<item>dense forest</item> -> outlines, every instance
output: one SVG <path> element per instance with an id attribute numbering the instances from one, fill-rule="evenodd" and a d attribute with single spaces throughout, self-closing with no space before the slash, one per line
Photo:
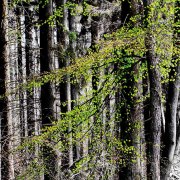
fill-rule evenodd
<path id="1" fill-rule="evenodd" d="M 68 179 L 79 180 L 159 180 L 180 179 L 180 175 L 173 173 L 172 169 L 176 160 L 180 155 L 180 61 L 179 4 L 180 0 L 0 0 L 0 7 L 0 180 L 64 180 Z"/>

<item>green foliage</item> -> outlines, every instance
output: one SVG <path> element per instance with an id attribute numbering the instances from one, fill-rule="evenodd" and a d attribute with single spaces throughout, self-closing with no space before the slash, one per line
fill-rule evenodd
<path id="1" fill-rule="evenodd" d="M 172 39 L 173 33 L 172 29 L 174 9 L 166 3 L 162 6 L 157 0 L 150 6 L 151 12 L 147 18 L 148 23 L 148 27 L 133 27 L 130 25 L 126 27 L 121 27 L 118 31 L 111 34 L 106 34 L 96 47 L 96 52 L 90 49 L 84 57 L 73 59 L 71 65 L 55 71 L 38 76 L 28 80 L 27 84 L 20 85 L 20 87 L 30 91 L 34 88 L 39 88 L 44 84 L 49 82 L 54 83 L 62 83 L 67 75 L 73 77 L 71 83 L 74 84 L 79 83 L 82 79 L 85 83 L 85 87 L 83 87 L 82 94 L 75 102 L 78 105 L 70 111 L 65 113 L 61 113 L 61 119 L 54 122 L 51 127 L 45 127 L 40 135 L 31 138 L 24 141 L 22 145 L 18 147 L 17 151 L 32 153 L 37 146 L 42 147 L 44 143 L 56 152 L 67 153 L 70 146 L 74 146 L 78 144 L 83 144 L 88 138 L 89 142 L 89 153 L 76 162 L 69 169 L 71 176 L 82 171 L 89 171 L 91 178 L 95 170 L 99 171 L 103 168 L 100 159 L 104 159 L 104 163 L 106 163 L 111 167 L 118 164 L 118 167 L 126 166 L 128 162 L 135 163 L 136 159 L 139 155 L 136 148 L 131 145 L 131 139 L 127 137 L 122 140 L 119 135 L 114 135 L 115 125 L 122 122 L 126 115 L 127 127 L 127 134 L 141 128 L 142 125 L 138 122 L 133 123 L 129 121 L 130 117 L 131 103 L 139 103 L 146 99 L 149 95 L 140 98 L 133 101 L 138 92 L 137 88 L 128 84 L 127 77 L 131 77 L 133 82 L 138 83 L 139 79 L 147 78 L 147 70 L 145 38 L 149 29 L 153 32 L 156 42 L 155 52 L 157 57 L 161 59 L 161 63 L 157 65 L 160 69 L 162 78 L 162 83 L 167 83 L 169 80 L 169 76 L 170 67 L 174 65 L 171 59 L 179 54 L 179 49 L 173 45 Z M 51 24 L 58 17 L 62 18 L 62 12 L 63 8 L 69 8 L 73 16 L 77 13 L 82 13 L 87 16 L 91 9 L 87 2 L 83 2 L 83 11 L 81 6 L 77 4 L 69 2 L 55 11 L 53 15 L 45 23 Z M 126 91 L 131 88 L 133 88 L 128 95 L 131 102 L 127 102 L 124 97 L 119 104 L 114 104 L 115 113 L 110 113 L 107 107 L 106 100 L 108 98 L 114 97 L 119 90 Z M 27 166 L 26 172 L 23 173 L 20 179 L 27 176 L 32 180 L 37 175 L 34 173 L 43 173 L 46 168 L 41 161 L 34 159 Z M 90 84 L 93 76 L 92 67 L 99 70 L 100 80 L 96 82 L 97 90 L 87 87 Z M 77 38 L 76 32 L 69 32 L 70 41 L 75 41 Z M 132 69 L 137 65 L 139 65 L 138 74 Z M 137 22 L 140 18 L 136 17 L 131 19 L 133 23 Z M 126 108 L 126 113 L 122 113 L 122 108 Z M 162 19 L 163 14 L 169 18 Z M 157 18 L 151 21 L 154 16 Z M 103 70 L 108 69 L 106 73 Z M 88 88 L 86 93 L 84 89 Z M 107 123 L 102 122 L 105 119 Z M 38 157 L 41 159 L 41 153 Z M 177 23 L 176 28 L 180 25 Z M 68 104 L 64 101 L 64 105 Z M 109 113 L 111 117 L 108 119 Z M 68 139 L 72 138 L 72 142 Z M 104 117 L 101 116 L 105 113 Z M 67 54 L 63 55 L 67 57 Z"/>
<path id="2" fill-rule="evenodd" d="M 144 32 L 142 29 L 135 28 L 134 30 L 130 30 L 123 28 L 111 35 L 106 35 L 107 40 L 101 41 L 99 45 L 99 52 L 94 52 L 89 50 L 88 55 L 84 57 L 75 59 L 73 64 L 69 66 L 41 76 L 35 77 L 32 81 L 31 78 L 25 86 L 23 83 L 23 88 L 31 90 L 32 88 L 39 87 L 48 82 L 62 82 L 64 78 L 67 74 L 73 76 L 73 80 L 77 78 L 77 82 L 83 77 L 85 82 L 88 83 L 92 78 L 91 67 L 95 67 L 99 69 L 99 71 L 103 72 L 105 67 L 109 69 L 107 74 L 101 73 L 101 81 L 97 82 L 98 90 L 88 90 L 87 93 L 80 96 L 76 103 L 78 105 L 71 111 L 66 113 L 62 113 L 59 121 L 53 123 L 53 126 L 44 128 L 41 135 L 32 137 L 23 143 L 18 150 L 28 149 L 30 152 L 34 150 L 36 146 L 43 146 L 44 143 L 55 151 L 63 152 L 67 152 L 69 147 L 69 139 L 72 135 L 72 144 L 75 145 L 78 143 L 82 144 L 87 139 L 91 139 L 91 143 L 89 148 L 93 150 L 86 156 L 76 163 L 71 172 L 73 174 L 87 169 L 93 172 L 94 167 L 100 168 L 102 164 L 96 163 L 97 159 L 103 152 L 105 153 L 104 158 L 106 159 L 106 163 L 114 165 L 118 162 L 119 166 L 125 166 L 126 163 L 130 156 L 135 150 L 133 147 L 128 145 L 129 139 L 122 141 L 115 137 L 112 132 L 114 127 L 114 122 L 122 121 L 119 119 L 111 118 L 109 122 L 104 126 L 111 127 L 112 131 L 103 129 L 102 116 L 103 111 L 105 111 L 107 115 L 109 113 L 103 109 L 106 107 L 106 98 L 109 96 L 115 95 L 118 86 L 123 86 L 123 83 L 125 76 L 132 66 L 140 61 L 145 52 L 144 44 L 143 40 Z M 31 173 L 31 169 L 37 172 L 39 166 L 39 161 L 34 161 L 28 164 L 27 171 Z M 117 63 L 120 65 L 118 70 L 114 70 L 113 65 Z M 106 149 L 104 149 L 104 144 L 106 144 Z M 46 167 L 41 170 L 45 171 Z M 72 127 L 69 129 L 69 124 Z M 93 133 L 93 138 L 91 137 Z"/>
<path id="3" fill-rule="evenodd" d="M 77 38 L 77 33 L 75 32 L 69 32 L 69 37 L 70 41 L 75 41 Z"/>

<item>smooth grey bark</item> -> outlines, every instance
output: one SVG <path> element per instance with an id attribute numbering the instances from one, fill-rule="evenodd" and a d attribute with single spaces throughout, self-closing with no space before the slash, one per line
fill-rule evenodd
<path id="1" fill-rule="evenodd" d="M 176 55 L 176 52 L 172 58 L 171 64 L 172 64 L 169 75 L 169 81 L 167 95 L 166 105 L 165 122 L 165 126 L 164 143 L 163 141 L 164 145 L 162 156 L 163 156 L 162 163 L 162 172 L 161 172 L 163 180 L 168 180 L 170 176 L 171 168 L 172 168 L 175 156 L 176 155 L 178 154 L 179 144 L 180 144 L 179 140 L 179 129 L 180 131 L 179 120 L 180 122 L 178 108 L 179 103 L 179 99 L 180 93 L 179 94 L 180 86 L 180 61 L 177 53 Z M 180 35 L 176 26 L 175 26 L 173 30 L 173 48 L 176 50 L 172 50 L 175 52 L 179 45 L 178 43 Z M 174 2 L 170 3 L 171 7 L 175 7 L 174 15 L 173 19 L 175 24 L 178 22 L 179 18 L 179 3 L 177 0 L 174 4 Z"/>
<path id="2" fill-rule="evenodd" d="M 13 40 L 14 41 L 12 44 L 9 42 L 9 48 L 8 46 L 9 50 L 11 45 L 15 47 L 15 53 L 13 57 L 10 54 L 13 53 L 10 49 L 9 51 L 9 57 L 10 67 L 9 65 L 10 71 L 10 85 L 13 90 L 13 84 L 16 89 L 18 85 L 23 83 L 23 76 L 24 78 L 23 69 L 23 61 L 22 40 L 22 33 L 23 35 L 22 28 L 22 22 L 21 17 L 22 13 L 21 12 L 21 8 L 15 8 L 14 10 L 10 9 L 9 15 L 11 12 L 14 16 L 14 21 L 12 26 L 14 25 L 16 29 L 16 32 L 12 34 Z M 12 121 L 12 135 L 13 137 L 12 148 L 15 149 L 21 144 L 21 140 L 25 137 L 25 109 L 24 100 L 25 98 L 23 90 L 21 86 L 20 86 L 18 90 L 17 94 L 13 92 L 11 96 L 11 104 L 12 114 L 14 115 Z M 15 177 L 21 173 L 22 168 L 21 164 L 22 160 L 19 152 L 14 152 L 13 155 L 13 165 L 15 174 L 14 175 Z M 13 76 L 13 75 L 12 71 L 17 72 L 17 77 Z M 13 66 L 12 63 L 16 63 L 17 66 Z M 12 20 L 10 17 L 8 21 Z"/>
<path id="3" fill-rule="evenodd" d="M 159 64 L 159 60 L 155 53 L 155 38 L 151 29 L 149 31 L 146 36 L 146 48 L 148 49 L 147 54 L 148 71 L 149 75 L 150 85 L 150 104 L 151 124 L 151 139 L 150 143 L 152 143 L 150 146 L 150 167 L 150 171 L 148 175 L 149 180 L 150 179 L 155 179 L 159 180 L 160 178 L 160 158 L 161 138 L 161 82 L 161 78 L 160 71 L 158 66 Z"/>
<path id="4" fill-rule="evenodd" d="M 155 9 L 151 7 L 152 3 L 154 3 L 154 0 L 148 0 L 145 5 L 146 10 L 146 14 L 145 15 L 147 19 L 146 20 L 147 31 L 145 39 L 145 45 L 147 49 L 146 58 L 147 58 L 148 72 L 150 84 L 150 105 L 151 129 L 149 149 L 149 157 L 148 155 L 149 167 L 147 173 L 148 179 L 156 180 L 160 180 L 160 163 L 161 151 L 160 153 L 161 145 L 161 116 L 162 118 L 161 109 L 161 78 L 159 66 L 160 60 L 157 54 L 156 53 L 156 40 L 154 32 L 155 28 L 155 19 L 156 21 Z"/>
<path id="5" fill-rule="evenodd" d="M 147 162 L 149 155 L 150 157 L 150 153 L 151 139 L 150 137 L 152 132 L 151 131 L 151 123 L 150 106 L 150 97 L 149 99 L 150 89 L 149 78 L 147 73 L 143 73 L 143 77 L 142 81 L 143 85 L 143 97 L 145 97 L 145 100 L 143 102 L 143 108 L 144 124 L 144 128 L 145 138 L 146 148 L 144 152 L 145 152 L 146 156 L 146 171 L 148 172 L 149 171 L 149 167 L 150 165 L 148 161 Z M 147 177 L 148 177 L 148 173 L 147 173 Z"/>
<path id="6" fill-rule="evenodd" d="M 149 33 L 148 32 L 146 42 L 146 46 L 148 49 L 147 55 L 148 67 L 150 83 L 150 104 L 151 124 L 151 138 L 150 153 L 150 171 L 148 175 L 149 179 L 155 179 L 159 180 L 160 178 L 160 157 L 161 137 L 161 93 L 160 72 L 158 67 L 159 61 L 155 54 L 154 43 L 154 39 L 153 34 Z"/>
<path id="7" fill-rule="evenodd" d="M 32 80 L 35 73 L 37 73 L 35 66 L 37 67 L 38 65 L 36 57 L 34 56 L 33 47 L 35 50 L 36 43 L 35 45 L 34 38 L 35 34 L 33 24 L 33 19 L 34 17 L 33 12 L 33 8 L 29 3 L 25 4 L 24 15 L 25 33 L 24 31 L 25 37 L 25 58 L 26 74 L 26 82 L 28 82 Z M 25 137 L 29 137 L 30 138 L 35 135 L 39 135 L 40 131 L 39 126 L 38 117 L 35 112 L 39 110 L 36 109 L 37 101 L 36 95 L 39 98 L 38 90 L 31 86 L 31 90 L 27 90 L 26 93 L 26 98 L 27 110 L 26 108 L 27 114 L 27 118 L 25 126 Z M 40 159 L 39 157 L 40 149 L 38 145 L 36 145 L 29 153 L 28 150 L 25 152 L 26 162 L 24 165 L 24 169 L 26 169 L 31 161 L 32 161 L 32 156 L 38 159 Z M 39 174 L 38 173 L 38 178 L 40 178 Z"/>
<path id="8" fill-rule="evenodd" d="M 169 179 L 169 177 L 171 169 L 173 162 L 174 157 L 177 144 L 177 116 L 178 102 L 180 83 L 180 62 L 178 61 L 174 67 L 172 67 L 170 72 L 169 79 L 170 79 L 169 84 L 168 91 L 168 95 L 166 103 L 166 111 L 165 118 L 166 118 L 164 143 L 163 158 L 162 178 L 164 180 Z"/>
<path id="9" fill-rule="evenodd" d="M 69 28 L 69 20 L 70 22 L 69 12 L 66 6 L 64 5 L 68 2 L 66 0 L 60 1 L 57 0 L 56 3 L 57 8 L 62 7 L 63 11 L 62 17 L 57 19 L 57 36 L 58 50 L 58 54 L 59 68 L 69 67 L 70 63 L 70 58 L 69 54 L 74 52 L 70 52 Z M 72 135 L 71 131 L 72 127 L 71 121 L 69 121 L 68 124 L 68 131 L 69 135 L 68 139 L 66 135 L 65 134 L 62 138 L 68 145 L 67 149 L 63 152 L 60 158 L 60 164 L 59 169 L 61 169 L 57 171 L 61 171 L 63 168 L 63 173 L 60 172 L 59 176 L 61 176 L 61 178 L 65 178 L 65 176 L 68 176 L 68 168 L 73 165 L 74 159 L 73 154 Z M 71 101 L 72 97 L 71 96 L 71 90 L 70 75 L 65 75 L 65 76 L 59 86 L 60 88 L 60 105 L 61 113 L 66 113 L 70 111 L 71 111 L 72 106 Z"/>
<path id="10" fill-rule="evenodd" d="M 31 7 L 28 3 L 25 8 L 25 12 L 24 17 L 25 15 L 25 40 L 26 42 L 25 47 L 26 65 L 26 80 L 27 82 L 32 79 L 34 71 L 33 64 L 34 64 L 33 59 L 33 25 L 32 27 L 33 16 Z M 35 131 L 35 126 L 34 101 L 34 89 L 33 86 L 31 92 L 29 91 L 27 91 L 27 120 L 28 136 L 32 136 Z"/>
<path id="11" fill-rule="evenodd" d="M 23 60 L 22 43 L 22 34 L 23 36 L 22 28 L 21 17 L 22 13 L 22 9 L 19 7 L 18 7 L 15 9 L 17 21 L 17 53 L 18 71 L 18 81 L 21 85 L 23 82 L 23 76 L 24 78 L 23 71 Z M 25 99 L 23 90 L 20 86 L 18 94 L 19 96 L 19 113 L 20 123 L 20 127 L 16 127 L 21 129 L 21 137 L 25 137 L 25 121 L 24 112 L 25 114 L 24 99 Z"/>
<path id="12" fill-rule="evenodd" d="M 131 112 L 132 126 L 134 126 L 131 134 L 132 138 L 132 144 L 135 148 L 136 153 L 137 151 L 136 157 L 134 157 L 136 161 L 132 165 L 132 179 L 147 179 L 146 160 L 146 154 L 145 152 L 146 148 L 145 141 L 144 122 L 143 107 L 143 103 L 139 101 L 142 96 L 143 96 L 142 91 L 143 91 L 141 74 L 139 73 L 139 69 L 141 65 L 142 62 L 134 65 L 133 66 L 133 70 L 134 76 L 132 88 L 132 94 L 135 94 L 132 100 L 133 104 Z M 141 11 L 142 5 L 140 1 L 136 0 L 131 0 L 131 16 L 134 17 L 138 15 L 143 15 Z M 138 27 L 140 24 L 140 18 L 138 21 L 133 23 L 134 27 Z M 135 78 L 139 78 L 137 82 Z"/>
<path id="13" fill-rule="evenodd" d="M 10 150 L 12 150 L 12 139 L 13 135 L 12 130 L 12 121 L 10 105 L 11 98 L 10 93 L 10 72 L 9 63 L 8 36 L 7 32 L 8 30 L 8 4 L 6 0 L 3 0 L 0 4 L 0 97 L 1 95 L 0 102 L 0 106 L 1 136 L 1 179 L 8 180 L 14 179 L 14 175 L 13 158 L 12 153 L 11 155 Z"/>

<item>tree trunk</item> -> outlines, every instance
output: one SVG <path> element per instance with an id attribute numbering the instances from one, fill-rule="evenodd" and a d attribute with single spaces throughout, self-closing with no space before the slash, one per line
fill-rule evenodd
<path id="1" fill-rule="evenodd" d="M 145 39 L 145 45 L 147 49 L 147 53 L 146 55 L 148 67 L 148 72 L 150 83 L 150 108 L 151 126 L 150 143 L 149 147 L 149 151 L 150 153 L 148 159 L 149 163 L 148 174 L 147 172 L 148 179 L 156 180 L 160 180 L 160 159 L 161 137 L 161 78 L 160 71 L 159 67 L 160 61 L 156 53 L 156 43 L 155 32 L 156 26 L 155 24 L 157 13 L 155 8 L 150 6 L 154 5 L 154 0 L 148 0 L 145 5 L 146 13 L 146 21 L 147 31 Z"/>
<path id="2" fill-rule="evenodd" d="M 68 10 L 65 5 L 67 2 L 66 0 L 60 1 L 56 0 L 56 6 L 58 7 L 62 7 L 63 9 L 63 14 L 62 18 L 59 18 L 57 24 L 57 39 L 59 55 L 58 62 L 59 60 L 59 68 L 63 68 L 69 66 L 70 64 L 70 58 L 69 53 L 72 53 L 68 50 L 70 50 L 69 45 L 70 41 L 69 43 L 69 15 Z M 60 83 L 60 97 L 61 109 L 61 113 L 66 113 L 70 111 L 71 111 L 71 90 L 70 75 L 66 75 L 63 80 L 64 81 Z M 72 137 L 72 133 L 70 133 L 68 139 L 67 136 L 64 136 L 66 144 L 68 141 L 68 150 L 66 149 L 63 153 L 62 151 L 61 165 L 60 169 L 66 167 L 72 166 L 73 164 L 73 152 Z M 69 120 L 69 125 L 68 132 L 72 132 L 71 131 L 71 123 Z M 68 168 L 67 168 L 65 173 L 64 176 L 67 172 Z M 65 154 L 68 154 L 68 158 L 66 157 L 67 155 Z"/>
<path id="3" fill-rule="evenodd" d="M 136 153 L 134 159 L 135 157 L 135 161 L 132 165 L 132 179 L 136 179 L 138 180 L 143 179 L 145 180 L 147 178 L 146 165 L 146 154 L 145 152 L 146 148 L 145 141 L 144 126 L 143 103 L 141 102 L 141 98 L 143 95 L 142 93 L 143 89 L 142 84 L 142 80 L 140 72 L 141 63 L 138 63 L 134 65 L 132 70 L 133 74 L 132 81 L 131 94 L 135 94 L 132 98 L 132 107 L 131 112 L 132 126 L 132 130 L 131 134 L 132 144 L 135 149 Z M 141 8 L 142 6 L 139 0 L 131 0 L 131 16 L 134 17 L 141 14 L 142 16 Z M 133 23 L 134 27 L 138 27 L 140 22 L 139 21 Z M 138 79 L 136 82 L 136 78 Z"/>
<path id="4" fill-rule="evenodd" d="M 152 30 L 147 30 L 149 31 L 146 36 L 146 46 L 148 50 L 147 53 L 147 57 L 148 69 L 150 84 L 150 104 L 151 124 L 151 143 L 152 143 L 150 147 L 150 171 L 148 175 L 150 180 L 151 179 L 155 179 L 159 180 L 160 178 L 160 157 L 161 137 L 161 77 L 159 67 L 159 60 L 155 52 L 155 45 L 156 41 L 154 36 Z"/>
<path id="5" fill-rule="evenodd" d="M 48 1 L 40 4 L 39 11 L 39 17 L 42 24 L 41 23 L 40 30 L 40 70 L 41 74 L 45 74 L 51 72 L 52 68 L 52 28 L 46 21 L 52 14 L 52 1 L 50 0 Z M 50 126 L 51 126 L 54 119 L 54 106 L 53 108 L 54 103 L 54 99 L 52 86 L 50 82 L 46 83 L 41 86 L 41 107 L 42 123 L 43 127 Z M 56 176 L 56 163 L 55 155 L 52 149 L 53 148 L 48 147 L 49 146 L 43 146 L 43 154 L 45 166 L 45 170 L 44 179 L 50 179 Z"/>
<path id="6" fill-rule="evenodd" d="M 151 34 L 147 34 L 147 41 L 145 41 L 149 44 L 146 44 L 148 49 L 147 56 L 149 74 L 150 84 L 150 103 L 151 123 L 151 143 L 150 151 L 151 155 L 150 160 L 150 174 L 148 174 L 149 178 L 154 180 L 155 179 L 159 180 L 160 178 L 160 156 L 161 136 L 161 91 L 160 74 L 158 66 L 159 62 L 159 61 L 155 54 L 153 34 L 149 33 Z"/>
<path id="7" fill-rule="evenodd" d="M 11 110 L 10 103 L 11 99 L 10 88 L 10 75 L 9 60 L 8 39 L 7 33 L 8 29 L 8 4 L 6 0 L 3 0 L 0 4 L 0 96 L 1 96 L 0 100 L 0 104 L 1 136 L 1 179 L 6 180 L 10 180 L 14 179 L 14 175 L 13 158 L 12 154 L 10 152 L 12 149 L 12 136 L 13 138 L 12 123 Z"/>
<path id="8" fill-rule="evenodd" d="M 23 64 L 24 66 L 23 57 L 22 43 L 23 41 L 22 22 L 21 23 L 22 9 L 19 7 L 17 7 L 15 11 L 16 11 L 17 25 L 17 53 L 18 59 L 17 57 L 18 67 L 18 83 L 21 84 L 23 83 L 24 74 L 23 71 Z M 24 96 L 24 92 L 22 88 L 20 86 L 19 90 L 18 95 L 19 93 L 19 112 L 20 124 L 18 124 L 16 125 L 21 127 L 21 136 L 24 137 L 25 137 L 25 134 L 27 134 L 25 131 L 26 122 L 24 114 L 25 116 L 25 110 L 24 101 L 25 97 Z"/>
<path id="9" fill-rule="evenodd" d="M 150 137 L 152 132 L 151 131 L 151 125 L 150 108 L 150 100 L 149 96 L 150 92 L 150 87 L 148 75 L 146 72 L 143 75 L 143 97 L 145 97 L 145 99 L 143 103 L 143 107 L 144 123 L 145 138 L 146 146 L 146 150 L 144 152 L 146 153 L 146 157 L 147 172 L 149 172 L 150 166 L 149 162 L 147 160 L 150 158 L 148 158 L 150 155 L 150 150 L 151 142 L 150 144 L 151 139 Z M 148 178 L 148 173 L 147 176 Z"/>
<path id="10" fill-rule="evenodd" d="M 169 76 L 169 81 L 167 97 L 166 103 L 165 126 L 164 145 L 163 154 L 162 152 L 163 157 L 162 166 L 163 166 L 162 173 L 162 179 L 164 180 L 168 180 L 171 170 L 174 158 L 177 152 L 176 152 L 178 148 L 179 142 L 178 143 L 179 137 L 179 130 L 178 123 L 179 125 L 178 114 L 178 102 L 179 98 L 180 80 L 180 61 L 178 55 L 180 54 L 176 53 L 177 49 L 179 45 L 178 42 L 180 35 L 176 26 L 175 25 L 174 32 L 174 53 L 174 57 L 172 57 L 172 65 L 171 70 Z M 176 10 L 174 16 L 174 22 L 177 23 L 179 19 L 179 11 L 178 4 L 179 6 L 178 0 L 175 4 L 173 1 L 170 5 L 172 7 L 176 6 Z"/>
<path id="11" fill-rule="evenodd" d="M 180 78 L 179 80 L 180 74 L 180 63 L 178 62 L 177 61 L 177 65 L 171 69 L 170 76 L 169 86 L 168 93 L 168 98 L 166 104 L 166 119 L 164 145 L 165 145 L 163 154 L 164 162 L 164 167 L 162 170 L 162 179 L 165 180 L 169 178 L 169 176 L 173 161 L 174 158 L 176 145 L 177 135 L 176 136 L 177 129 L 176 124 L 177 126 L 177 114 L 178 102 L 180 83 Z M 173 81 L 171 81 L 171 79 L 176 79 Z"/>
<path id="12" fill-rule="evenodd" d="M 31 80 L 31 79 L 33 76 L 34 71 L 33 64 L 34 66 L 33 57 L 33 31 L 32 20 L 33 16 L 32 11 L 30 5 L 27 4 L 27 5 L 25 9 L 25 38 L 26 42 L 25 46 L 26 60 L 26 77 L 27 81 Z M 28 136 L 32 136 L 35 131 L 35 126 L 34 103 L 34 89 L 33 86 L 31 92 L 27 91 L 27 116 Z"/>
<path id="13" fill-rule="evenodd" d="M 147 175 L 146 174 L 146 155 L 145 151 L 146 149 L 145 142 L 144 125 L 143 118 L 144 120 L 143 113 L 143 107 L 142 102 L 139 102 L 141 97 L 142 97 L 142 81 L 138 73 L 140 65 L 141 64 L 137 64 L 134 68 L 134 76 L 138 76 L 133 78 L 138 78 L 138 82 L 134 81 L 132 89 L 132 94 L 136 94 L 133 98 L 133 106 L 131 111 L 132 127 L 132 134 L 131 132 L 132 140 L 132 144 L 135 149 L 135 158 L 134 156 L 135 161 L 132 165 L 132 179 L 136 179 L 139 180 L 143 179 L 145 180 Z M 134 93 L 133 91 L 134 88 Z"/>

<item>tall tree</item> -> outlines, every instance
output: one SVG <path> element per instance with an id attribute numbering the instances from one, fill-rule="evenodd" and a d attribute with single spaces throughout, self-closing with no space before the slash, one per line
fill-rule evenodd
<path id="1" fill-rule="evenodd" d="M 23 82 L 24 73 L 23 72 L 23 64 L 24 66 L 23 59 L 23 54 L 22 43 L 23 39 L 22 24 L 22 9 L 21 7 L 17 7 L 15 11 L 17 20 L 17 52 L 18 59 L 17 57 L 18 67 L 18 79 L 20 84 L 24 83 Z M 26 133 L 25 126 L 26 126 L 25 113 L 24 98 L 25 100 L 24 93 L 24 92 L 22 88 L 20 88 L 19 91 L 19 112 L 20 122 L 21 132 L 21 136 L 24 137 Z"/>
<path id="2" fill-rule="evenodd" d="M 47 0 L 49 1 L 42 1 L 39 6 L 39 16 L 41 25 L 40 28 L 40 73 L 43 74 L 50 73 L 52 70 L 52 28 L 50 24 L 48 23 L 48 19 L 52 14 L 52 0 Z M 41 87 L 41 95 L 40 99 L 41 103 L 41 113 L 42 123 L 43 127 L 51 126 L 54 119 L 54 106 L 53 108 L 54 102 L 53 89 L 51 83 L 49 82 L 44 84 Z M 57 161 L 55 159 L 55 155 L 53 149 L 49 147 L 48 148 L 48 145 L 43 147 L 43 158 L 45 166 L 45 170 L 44 179 L 48 179 L 53 178 L 56 176 L 56 165 L 53 164 Z"/>
<path id="3" fill-rule="evenodd" d="M 12 179 L 14 179 L 14 174 L 13 157 L 11 153 L 10 152 L 12 149 L 12 139 L 13 133 L 12 128 L 13 128 L 10 103 L 11 99 L 10 92 L 10 72 L 9 59 L 8 38 L 8 4 L 6 0 L 2 0 L 0 4 L 0 71 L 0 97 L 1 95 L 0 104 L 0 111 L 1 131 L 1 179 L 7 180 Z"/>
<path id="4" fill-rule="evenodd" d="M 25 15 L 24 13 L 25 19 L 25 38 L 26 42 L 25 46 L 26 64 L 26 75 L 27 81 L 31 79 L 33 76 L 34 71 L 33 64 L 34 66 L 33 57 L 33 28 L 32 21 L 33 16 L 32 9 L 31 5 L 27 3 L 25 7 Z M 35 130 L 35 126 L 34 103 L 34 89 L 33 87 L 32 92 L 27 91 L 27 115 L 28 131 L 28 135 L 31 136 Z"/>
<path id="5" fill-rule="evenodd" d="M 178 152 L 180 145 L 180 126 L 178 109 L 179 99 L 179 59 L 178 55 L 179 33 L 174 33 L 173 57 L 163 64 L 164 59 L 172 55 L 172 51 L 168 49 L 172 44 L 172 24 L 164 11 L 166 6 L 174 10 L 174 5 L 158 0 L 150 0 L 144 1 L 144 11 L 140 0 L 123 1 L 111 0 L 102 1 L 94 0 L 83 1 L 75 0 L 53 0 L 35 1 L 13 1 L 12 11 L 16 13 L 17 17 L 12 15 L 8 18 L 8 5 L 6 0 L 2 0 L 0 8 L 0 100 L 1 140 L 0 144 L 1 152 L 1 179 L 27 178 L 32 179 L 90 179 L 94 178 L 101 179 L 168 179 L 174 156 Z M 169 74 L 168 83 L 162 84 L 165 76 L 162 71 L 166 70 Z M 166 103 L 161 102 L 161 94 L 167 94 Z M 160 122 L 165 119 L 165 130 L 161 132 L 162 126 Z M 28 90 L 25 89 L 23 82 L 27 82 Z M 52 82 L 56 82 L 57 91 L 55 90 Z M 163 105 L 165 105 L 165 118 L 163 116 Z M 35 114 L 41 111 L 41 119 Z M 168 39 L 166 45 L 161 37 Z M 22 143 L 17 143 L 21 134 Z M 42 126 L 41 135 L 39 130 L 40 123 Z M 50 25 L 56 21 L 55 28 Z M 52 56 L 57 51 L 57 58 Z M 145 22 L 142 18 L 145 11 Z M 34 25 L 38 22 L 40 28 Z M 147 134 L 145 141 L 144 130 Z M 160 158 L 163 162 L 160 167 Z M 116 32 L 114 31 L 119 27 L 121 28 Z M 37 100 L 42 104 L 38 106 Z M 57 42 L 57 47 L 52 45 Z M 109 32 L 113 34 L 103 35 Z M 60 68 L 54 71 L 54 67 Z M 172 66 L 167 68 L 170 64 L 170 60 Z M 17 177 L 21 172 L 22 176 Z M 28 116 L 26 121 L 26 111 Z"/>
<path id="6" fill-rule="evenodd" d="M 57 34 L 58 52 L 58 56 L 59 68 L 64 68 L 69 66 L 70 64 L 70 58 L 69 54 L 72 52 L 70 52 L 69 31 L 69 20 L 70 20 L 68 8 L 66 6 L 67 0 L 60 1 L 56 0 L 56 4 L 57 8 L 62 8 L 62 17 L 57 18 Z M 63 168 L 65 173 L 66 174 L 60 174 L 61 178 L 66 176 L 68 168 L 73 165 L 73 149 L 72 140 L 71 125 L 71 121 L 68 122 L 68 128 L 69 136 L 63 135 L 62 139 L 61 139 L 64 143 L 68 145 L 62 153 L 62 156 L 60 157 L 61 161 L 60 169 Z M 69 76 L 68 74 L 63 77 L 63 81 L 59 84 L 60 90 L 60 104 L 61 114 L 63 118 L 63 114 L 68 112 L 71 111 L 71 91 L 70 74 Z"/>
<path id="7" fill-rule="evenodd" d="M 180 36 L 176 26 L 175 26 L 174 31 L 173 44 L 173 56 L 171 62 L 171 66 L 169 76 L 169 82 L 168 86 L 166 103 L 165 124 L 165 132 L 163 140 L 164 145 L 163 149 L 162 158 L 163 159 L 162 164 L 162 179 L 167 180 L 165 179 L 169 179 L 170 174 L 174 159 L 176 152 L 177 147 L 179 143 L 178 135 L 178 131 L 179 121 L 177 114 L 178 114 L 178 103 L 179 99 L 180 79 L 180 62 L 177 51 L 178 51 L 178 39 Z M 178 20 L 178 14 L 179 10 L 177 8 L 173 16 L 174 16 L 174 20 L 175 24 L 176 25 L 176 24 Z M 171 7 L 175 6 L 178 7 L 178 2 L 174 3 L 175 2 L 171 2 Z"/>
<path id="8" fill-rule="evenodd" d="M 150 83 L 150 109 L 151 125 L 150 154 L 149 159 L 150 165 L 148 170 L 148 174 L 147 174 L 149 179 L 155 179 L 160 180 L 160 159 L 161 137 L 161 80 L 160 67 L 159 69 L 160 64 L 160 60 L 156 52 L 156 46 L 157 40 L 155 36 L 156 30 L 155 32 L 157 16 L 158 13 L 155 8 L 155 1 L 153 0 L 148 0 L 146 5 L 145 3 L 146 12 L 147 32 L 145 39 L 145 45 L 147 49 L 147 53 L 146 55 L 148 67 L 148 71 Z"/>

